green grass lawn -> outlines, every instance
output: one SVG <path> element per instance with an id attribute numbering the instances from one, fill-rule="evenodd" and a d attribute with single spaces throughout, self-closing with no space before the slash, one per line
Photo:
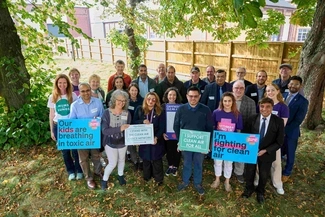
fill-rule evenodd
<path id="1" fill-rule="evenodd" d="M 324 147 L 325 139 L 325 134 L 310 131 L 304 132 L 299 145 L 294 171 L 289 182 L 284 184 L 285 196 L 278 195 L 271 184 L 267 184 L 266 201 L 265 205 L 258 205 L 254 194 L 251 198 L 245 200 L 240 197 L 244 187 L 232 177 L 231 182 L 233 189 L 232 193 L 227 193 L 221 184 L 217 190 L 209 188 L 214 178 L 213 161 L 207 159 L 204 163 L 203 186 L 206 191 L 204 196 L 199 196 L 192 186 L 181 192 L 177 192 L 177 185 L 181 180 L 180 176 L 174 177 L 165 177 L 164 185 L 159 187 L 152 181 L 147 183 L 143 181 L 141 172 L 133 172 L 130 164 L 126 163 L 125 174 L 127 185 L 123 187 L 118 185 L 116 169 L 110 178 L 109 190 L 105 191 L 100 190 L 99 180 L 96 180 L 98 185 L 97 190 L 89 190 L 86 185 L 85 180 L 73 181 L 68 181 L 61 154 L 55 147 L 54 143 L 28 149 L 13 150 L 0 152 L 0 216 L 223 216 L 229 217 L 250 216 L 260 217 L 265 216 L 325 216 L 325 190 L 325 151 Z"/>

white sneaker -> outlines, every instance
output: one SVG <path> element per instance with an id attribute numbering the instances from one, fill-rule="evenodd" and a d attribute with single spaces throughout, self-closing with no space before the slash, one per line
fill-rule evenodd
<path id="1" fill-rule="evenodd" d="M 258 180 L 254 180 L 254 186 L 257 187 L 258 185 Z"/>
<path id="2" fill-rule="evenodd" d="M 283 188 L 277 188 L 276 190 L 278 194 L 283 195 L 284 195 L 285 192 Z"/>

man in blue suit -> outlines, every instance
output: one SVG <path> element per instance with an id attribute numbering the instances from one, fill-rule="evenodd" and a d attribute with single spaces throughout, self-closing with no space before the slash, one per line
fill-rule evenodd
<path id="1" fill-rule="evenodd" d="M 208 106 L 212 112 L 219 107 L 219 104 L 222 94 L 226 92 L 232 92 L 232 85 L 226 82 L 225 83 L 226 75 L 226 71 L 224 70 L 220 69 L 216 71 L 216 83 L 213 83 L 205 86 L 204 92 L 201 98 L 200 102 Z"/>
<path id="2" fill-rule="evenodd" d="M 298 76 L 292 76 L 289 81 L 288 86 L 289 92 L 285 96 L 286 102 L 289 108 L 289 117 L 287 123 L 285 127 L 285 140 L 284 145 L 282 148 L 282 156 L 287 155 L 286 164 L 282 173 L 282 181 L 287 182 L 292 172 L 295 158 L 295 154 L 298 143 L 298 139 L 300 135 L 300 126 L 304 119 L 306 115 L 308 108 L 308 100 L 303 96 L 299 92 L 302 86 L 302 78 Z"/>

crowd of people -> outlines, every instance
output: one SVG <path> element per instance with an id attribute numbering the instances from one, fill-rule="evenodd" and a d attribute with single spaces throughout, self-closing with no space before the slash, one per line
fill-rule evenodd
<path id="1" fill-rule="evenodd" d="M 246 183 L 241 197 L 248 198 L 256 191 L 256 198 L 259 203 L 264 203 L 265 188 L 269 175 L 278 194 L 284 195 L 283 183 L 287 182 L 292 174 L 300 130 L 300 125 L 304 119 L 308 108 L 308 102 L 303 93 L 303 80 L 298 76 L 292 76 L 292 65 L 284 63 L 279 66 L 279 78 L 267 84 L 267 73 L 264 69 L 256 72 L 256 83 L 245 80 L 246 70 L 243 66 L 236 70 L 237 80 L 230 83 L 226 82 L 226 71 L 222 69 L 215 70 L 211 65 L 206 67 L 206 77 L 201 79 L 200 69 L 194 66 L 190 71 L 191 79 L 183 83 L 177 78 L 175 67 L 161 64 L 157 67 L 157 75 L 153 79 L 149 77 L 146 65 L 139 65 L 138 77 L 132 81 L 130 76 L 124 72 L 125 62 L 118 60 L 115 64 L 116 72 L 108 78 L 107 95 L 100 85 L 100 77 L 96 74 L 89 76 L 89 83 L 79 83 L 80 73 L 76 68 L 70 70 L 69 75 L 59 74 L 54 81 L 53 90 L 48 101 L 51 138 L 57 141 L 57 123 L 59 119 L 82 119 L 101 118 L 101 149 L 62 150 L 62 154 L 68 175 L 68 180 L 85 179 L 89 189 L 96 189 L 94 176 L 98 176 L 101 180 L 101 187 L 104 191 L 108 186 L 109 177 L 116 166 L 120 185 L 124 185 L 128 182 L 124 175 L 124 169 L 127 155 L 135 170 L 143 170 L 143 180 L 149 181 L 152 177 L 158 186 L 163 185 L 164 176 L 182 174 L 182 181 L 176 188 L 180 191 L 185 190 L 192 179 L 194 187 L 201 196 L 205 193 L 202 183 L 203 162 L 205 158 L 211 158 L 211 154 L 179 150 L 180 131 L 183 129 L 209 132 L 218 131 L 228 131 L 238 133 L 260 134 L 256 164 L 229 161 L 220 159 L 214 159 L 214 173 L 216 177 L 210 188 L 218 188 L 221 182 L 221 174 L 225 177 L 224 187 L 227 192 L 232 191 L 230 179 L 233 174 L 239 183 Z M 132 124 L 153 124 L 154 140 L 153 144 L 134 146 L 126 146 L 124 141 L 125 131 Z M 166 134 L 166 106 L 171 104 L 178 104 L 179 106 L 175 114 L 173 128 L 176 138 Z M 164 171 L 163 164 L 163 158 L 166 153 L 168 168 Z M 232 124 L 231 129 L 222 127 L 225 121 Z M 182 157 L 182 171 L 178 171 Z M 94 167 L 90 168 L 90 159 Z M 281 168 L 283 160 L 285 167 Z M 107 156 L 108 163 L 104 161 Z"/>

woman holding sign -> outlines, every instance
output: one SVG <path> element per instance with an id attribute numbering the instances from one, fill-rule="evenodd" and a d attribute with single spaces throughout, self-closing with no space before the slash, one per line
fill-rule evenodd
<path id="1" fill-rule="evenodd" d="M 105 168 L 102 182 L 101 183 L 101 187 L 103 190 L 107 189 L 107 183 L 110 175 L 113 170 L 117 165 L 118 169 L 118 180 L 121 186 L 126 184 L 124 177 L 124 171 L 126 151 L 127 149 L 125 145 L 124 134 L 124 130 L 128 128 L 131 121 L 131 115 L 128 110 L 129 98 L 128 94 L 122 90 L 115 90 L 112 94 L 109 107 L 104 113 L 102 117 L 101 127 L 102 133 L 102 145 L 104 146 L 106 154 L 108 158 L 108 164 Z"/>
<path id="2" fill-rule="evenodd" d="M 219 131 L 236 132 L 240 132 L 243 127 L 242 117 L 238 110 L 236 105 L 236 101 L 233 93 L 229 92 L 225 92 L 222 96 L 219 104 L 219 108 L 215 110 L 212 115 L 215 130 Z M 232 172 L 232 161 L 214 160 L 214 167 L 216 179 L 211 186 L 213 188 L 217 188 L 220 183 L 220 177 L 222 173 L 222 164 L 224 165 L 223 168 L 224 176 L 226 179 L 224 184 L 226 192 L 230 192 L 232 190 L 229 182 Z"/>
<path id="3" fill-rule="evenodd" d="M 70 112 L 70 104 L 77 99 L 77 95 L 73 92 L 72 85 L 68 77 L 64 74 L 60 74 L 56 76 L 52 93 L 49 97 L 47 107 L 50 107 L 49 119 L 51 135 L 52 140 L 57 141 L 57 125 L 58 119 L 68 119 Z M 62 150 L 63 159 L 69 176 L 68 177 L 69 180 L 79 179 L 83 179 L 83 173 L 79 163 L 78 150 Z M 77 176 L 74 174 L 77 173 Z"/>
<path id="4" fill-rule="evenodd" d="M 167 155 L 166 155 L 168 163 L 168 168 L 166 172 L 165 173 L 167 177 L 171 174 L 174 176 L 178 175 L 177 174 L 177 169 L 179 166 L 180 162 L 181 152 L 177 150 L 178 146 L 177 145 L 178 141 L 175 133 L 167 133 L 168 129 L 168 126 L 163 136 L 165 140 L 165 143 Z M 166 103 L 161 106 L 164 108 L 164 116 L 166 116 L 166 125 L 169 124 L 171 129 L 173 129 L 174 121 L 175 114 L 177 109 L 180 105 L 182 100 L 179 92 L 177 88 L 173 87 L 169 87 L 164 94 L 163 98 L 163 102 L 165 102 Z M 168 119 L 167 114 L 167 110 L 174 114 L 171 118 L 172 120 Z"/>
<path id="5" fill-rule="evenodd" d="M 145 181 L 148 181 L 153 177 L 158 184 L 158 185 L 162 185 L 164 176 L 163 171 L 163 163 L 162 158 L 165 153 L 165 149 L 164 145 L 163 134 L 165 131 L 165 121 L 160 103 L 159 98 L 157 94 L 153 92 L 149 92 L 145 96 L 142 107 L 138 107 L 134 115 L 133 119 L 133 123 L 138 124 L 153 124 L 154 138 L 154 143 L 149 145 L 140 145 L 139 150 L 139 154 L 143 161 L 143 173 Z"/>

